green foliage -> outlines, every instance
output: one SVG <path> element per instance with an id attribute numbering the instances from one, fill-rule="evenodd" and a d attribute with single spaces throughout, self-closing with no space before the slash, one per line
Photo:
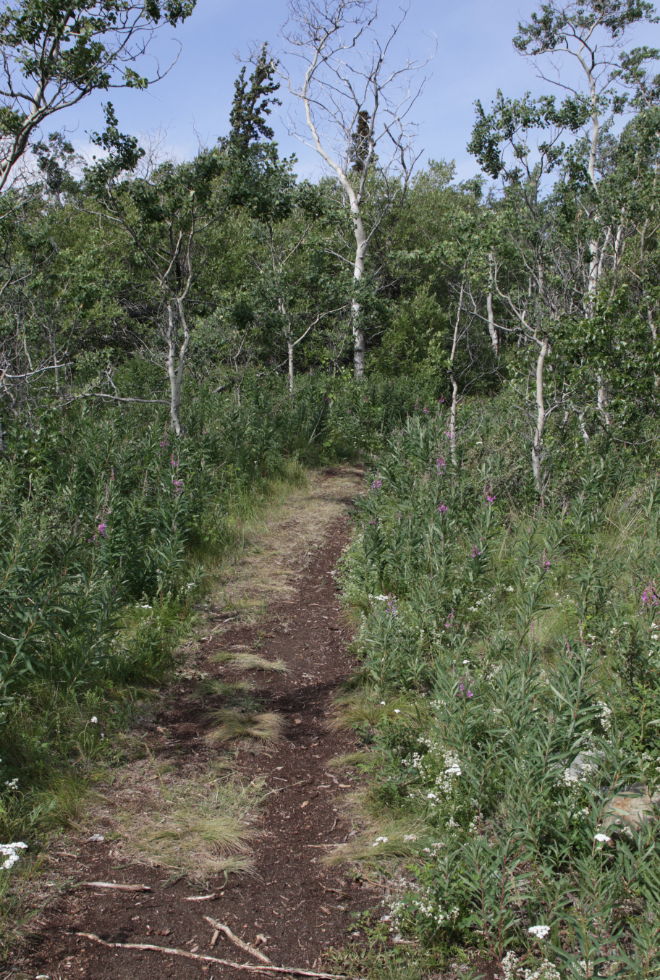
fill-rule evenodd
<path id="1" fill-rule="evenodd" d="M 654 942 L 660 872 L 657 824 L 650 801 L 660 786 L 660 696 L 658 602 L 659 515 L 653 465 L 629 467 L 612 451 L 604 460 L 585 459 L 559 504 L 542 510 L 529 503 L 524 486 L 506 482 L 503 421 L 492 401 L 477 440 L 453 465 L 442 411 L 415 416 L 393 434 L 370 476 L 371 489 L 358 503 L 358 532 L 344 559 L 343 582 L 347 601 L 362 611 L 357 644 L 373 702 L 399 703 L 396 713 L 386 708 L 367 734 L 386 758 L 382 787 L 372 794 L 381 807 L 424 821 L 425 832 L 416 836 L 419 857 L 411 869 L 416 888 L 392 898 L 393 928 L 413 933 L 438 950 L 459 942 L 478 949 L 509 976 L 585 977 L 603 975 L 654 977 L 659 967 Z M 632 798 L 649 807 L 643 821 L 617 816 Z"/>

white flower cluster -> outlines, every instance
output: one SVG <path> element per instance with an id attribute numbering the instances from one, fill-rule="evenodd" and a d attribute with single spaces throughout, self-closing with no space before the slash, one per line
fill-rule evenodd
<path id="1" fill-rule="evenodd" d="M 550 961 L 544 959 L 535 970 L 531 970 L 518 965 L 518 957 L 511 951 L 507 953 L 502 962 L 504 972 L 502 980 L 561 980 L 560 974 L 556 966 Z"/>
<path id="2" fill-rule="evenodd" d="M 17 789 L 19 780 L 16 776 L 13 780 L 5 781 L 5 785 L 7 789 L 11 791 Z"/>
<path id="3" fill-rule="evenodd" d="M 412 898 L 409 904 L 416 912 L 430 919 L 436 927 L 449 923 L 455 922 L 459 914 L 457 906 L 450 910 L 443 910 L 439 903 L 434 902 L 428 893 L 418 898 Z M 389 903 L 390 910 L 393 921 L 397 929 L 401 930 L 403 917 L 407 906 L 404 901 L 394 900 Z"/>
<path id="4" fill-rule="evenodd" d="M 603 730 L 607 732 L 611 731 L 611 720 L 612 710 L 604 702 L 600 701 L 596 703 L 601 708 L 600 719 Z"/>
<path id="5" fill-rule="evenodd" d="M 458 756 L 450 750 L 444 749 L 441 744 L 430 738 L 420 737 L 418 743 L 427 747 L 429 751 L 422 755 L 417 752 L 413 752 L 411 761 L 402 760 L 403 765 L 407 765 L 416 770 L 423 782 L 432 787 L 426 794 L 426 798 L 433 807 L 439 799 L 439 794 L 446 795 L 452 792 L 455 780 L 461 776 L 461 769 Z"/>
<path id="6" fill-rule="evenodd" d="M 450 911 L 448 910 L 444 911 L 440 906 L 429 899 L 425 900 L 421 898 L 419 899 L 413 899 L 411 903 L 420 913 L 433 921 L 436 926 L 440 926 L 444 923 L 450 923 L 455 922 L 459 914 L 459 910 L 456 906 Z"/>
<path id="7" fill-rule="evenodd" d="M 20 859 L 20 851 L 27 849 L 27 844 L 20 842 L 15 842 L 13 843 L 4 845 L 0 845 L 0 854 L 5 856 L 5 860 L 1 868 L 8 870 Z"/>

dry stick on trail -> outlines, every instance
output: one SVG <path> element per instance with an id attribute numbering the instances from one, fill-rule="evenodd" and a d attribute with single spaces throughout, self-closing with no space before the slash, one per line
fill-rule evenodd
<path id="1" fill-rule="evenodd" d="M 110 889 L 119 891 L 136 892 L 152 892 L 151 887 L 143 884 L 135 885 L 120 884 L 104 882 L 80 882 L 74 887 L 79 888 Z"/>
<path id="2" fill-rule="evenodd" d="M 315 978 L 319 980 L 350 980 L 344 975 L 337 975 L 287 967 L 279 967 L 271 965 L 242 964 L 202 954 L 194 953 L 184 950 L 143 943 L 119 943 L 106 941 L 94 934 L 81 932 L 77 932 L 76 935 L 106 947 L 111 948 L 142 951 L 152 951 L 162 953 L 166 955 L 180 957 L 200 962 L 216 964 L 239 970 L 255 973 L 271 973 L 284 974 Z"/>
<path id="3" fill-rule="evenodd" d="M 272 961 L 262 953 L 235 935 L 229 927 L 219 921 L 215 920 L 208 916 L 204 916 L 204 919 L 217 931 L 224 933 L 229 940 L 244 951 L 253 956 L 261 962 L 272 966 Z"/>

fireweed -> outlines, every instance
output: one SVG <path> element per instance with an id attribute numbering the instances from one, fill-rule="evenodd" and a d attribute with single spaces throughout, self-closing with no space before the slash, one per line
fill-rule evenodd
<path id="1" fill-rule="evenodd" d="M 385 713 L 369 735 L 382 754 L 382 783 L 374 790 L 380 803 L 424 822 L 427 833 L 418 835 L 415 889 L 392 898 L 394 929 L 419 935 L 429 945 L 460 943 L 480 949 L 510 980 L 544 980 L 613 975 L 650 980 L 660 974 L 660 869 L 657 822 L 616 823 L 611 800 L 625 790 L 652 796 L 660 790 L 660 640 L 656 583 L 660 578 L 660 512 L 656 485 L 631 486 L 631 469 L 611 454 L 606 464 L 585 458 L 569 492 L 541 508 L 529 493 L 511 487 L 496 434 L 480 443 L 453 462 L 441 412 L 434 416 L 410 418 L 378 455 L 379 492 L 359 497 L 356 516 L 363 530 L 343 555 L 342 580 L 346 603 L 361 610 L 357 644 L 362 660 L 361 673 L 376 700 L 407 696 L 416 705 L 417 721 L 403 723 Z M 368 598 L 396 595 L 396 619 L 384 604 Z"/>

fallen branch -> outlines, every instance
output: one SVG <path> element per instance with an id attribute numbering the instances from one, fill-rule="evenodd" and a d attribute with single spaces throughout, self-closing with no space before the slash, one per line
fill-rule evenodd
<path id="1" fill-rule="evenodd" d="M 98 398 L 104 400 L 110 400 L 115 402 L 126 403 L 158 404 L 169 405 L 170 403 L 163 399 L 146 399 L 134 397 L 123 397 L 102 393 L 83 393 L 85 394 L 74 395 L 70 396 L 65 403 L 67 405 L 72 403 L 73 401 L 88 398 Z"/>
<path id="2" fill-rule="evenodd" d="M 217 931 L 223 932 L 229 940 L 245 952 L 259 960 L 259 961 L 268 965 L 272 965 L 270 959 L 234 934 L 228 926 L 205 915 L 204 919 Z"/>
<path id="3" fill-rule="evenodd" d="M 196 902 L 209 901 L 216 900 L 219 896 L 218 894 L 214 893 L 209 895 L 197 896 L 192 896 L 184 898 L 185 901 Z"/>
<path id="4" fill-rule="evenodd" d="M 109 948 L 143 951 L 153 951 L 197 961 L 225 966 L 232 969 L 250 972 L 286 974 L 314 978 L 318 980 L 350 980 L 344 975 L 336 975 L 286 967 L 279 967 L 270 965 L 242 964 L 180 949 L 149 944 L 139 943 L 117 943 L 104 941 L 98 935 L 79 932 L 76 935 Z"/>
<path id="5" fill-rule="evenodd" d="M 84 887 L 87 888 L 108 889 L 132 892 L 148 892 L 152 891 L 151 887 L 143 884 L 135 885 L 120 884 L 104 882 L 80 882 L 75 885 L 76 888 Z"/>

